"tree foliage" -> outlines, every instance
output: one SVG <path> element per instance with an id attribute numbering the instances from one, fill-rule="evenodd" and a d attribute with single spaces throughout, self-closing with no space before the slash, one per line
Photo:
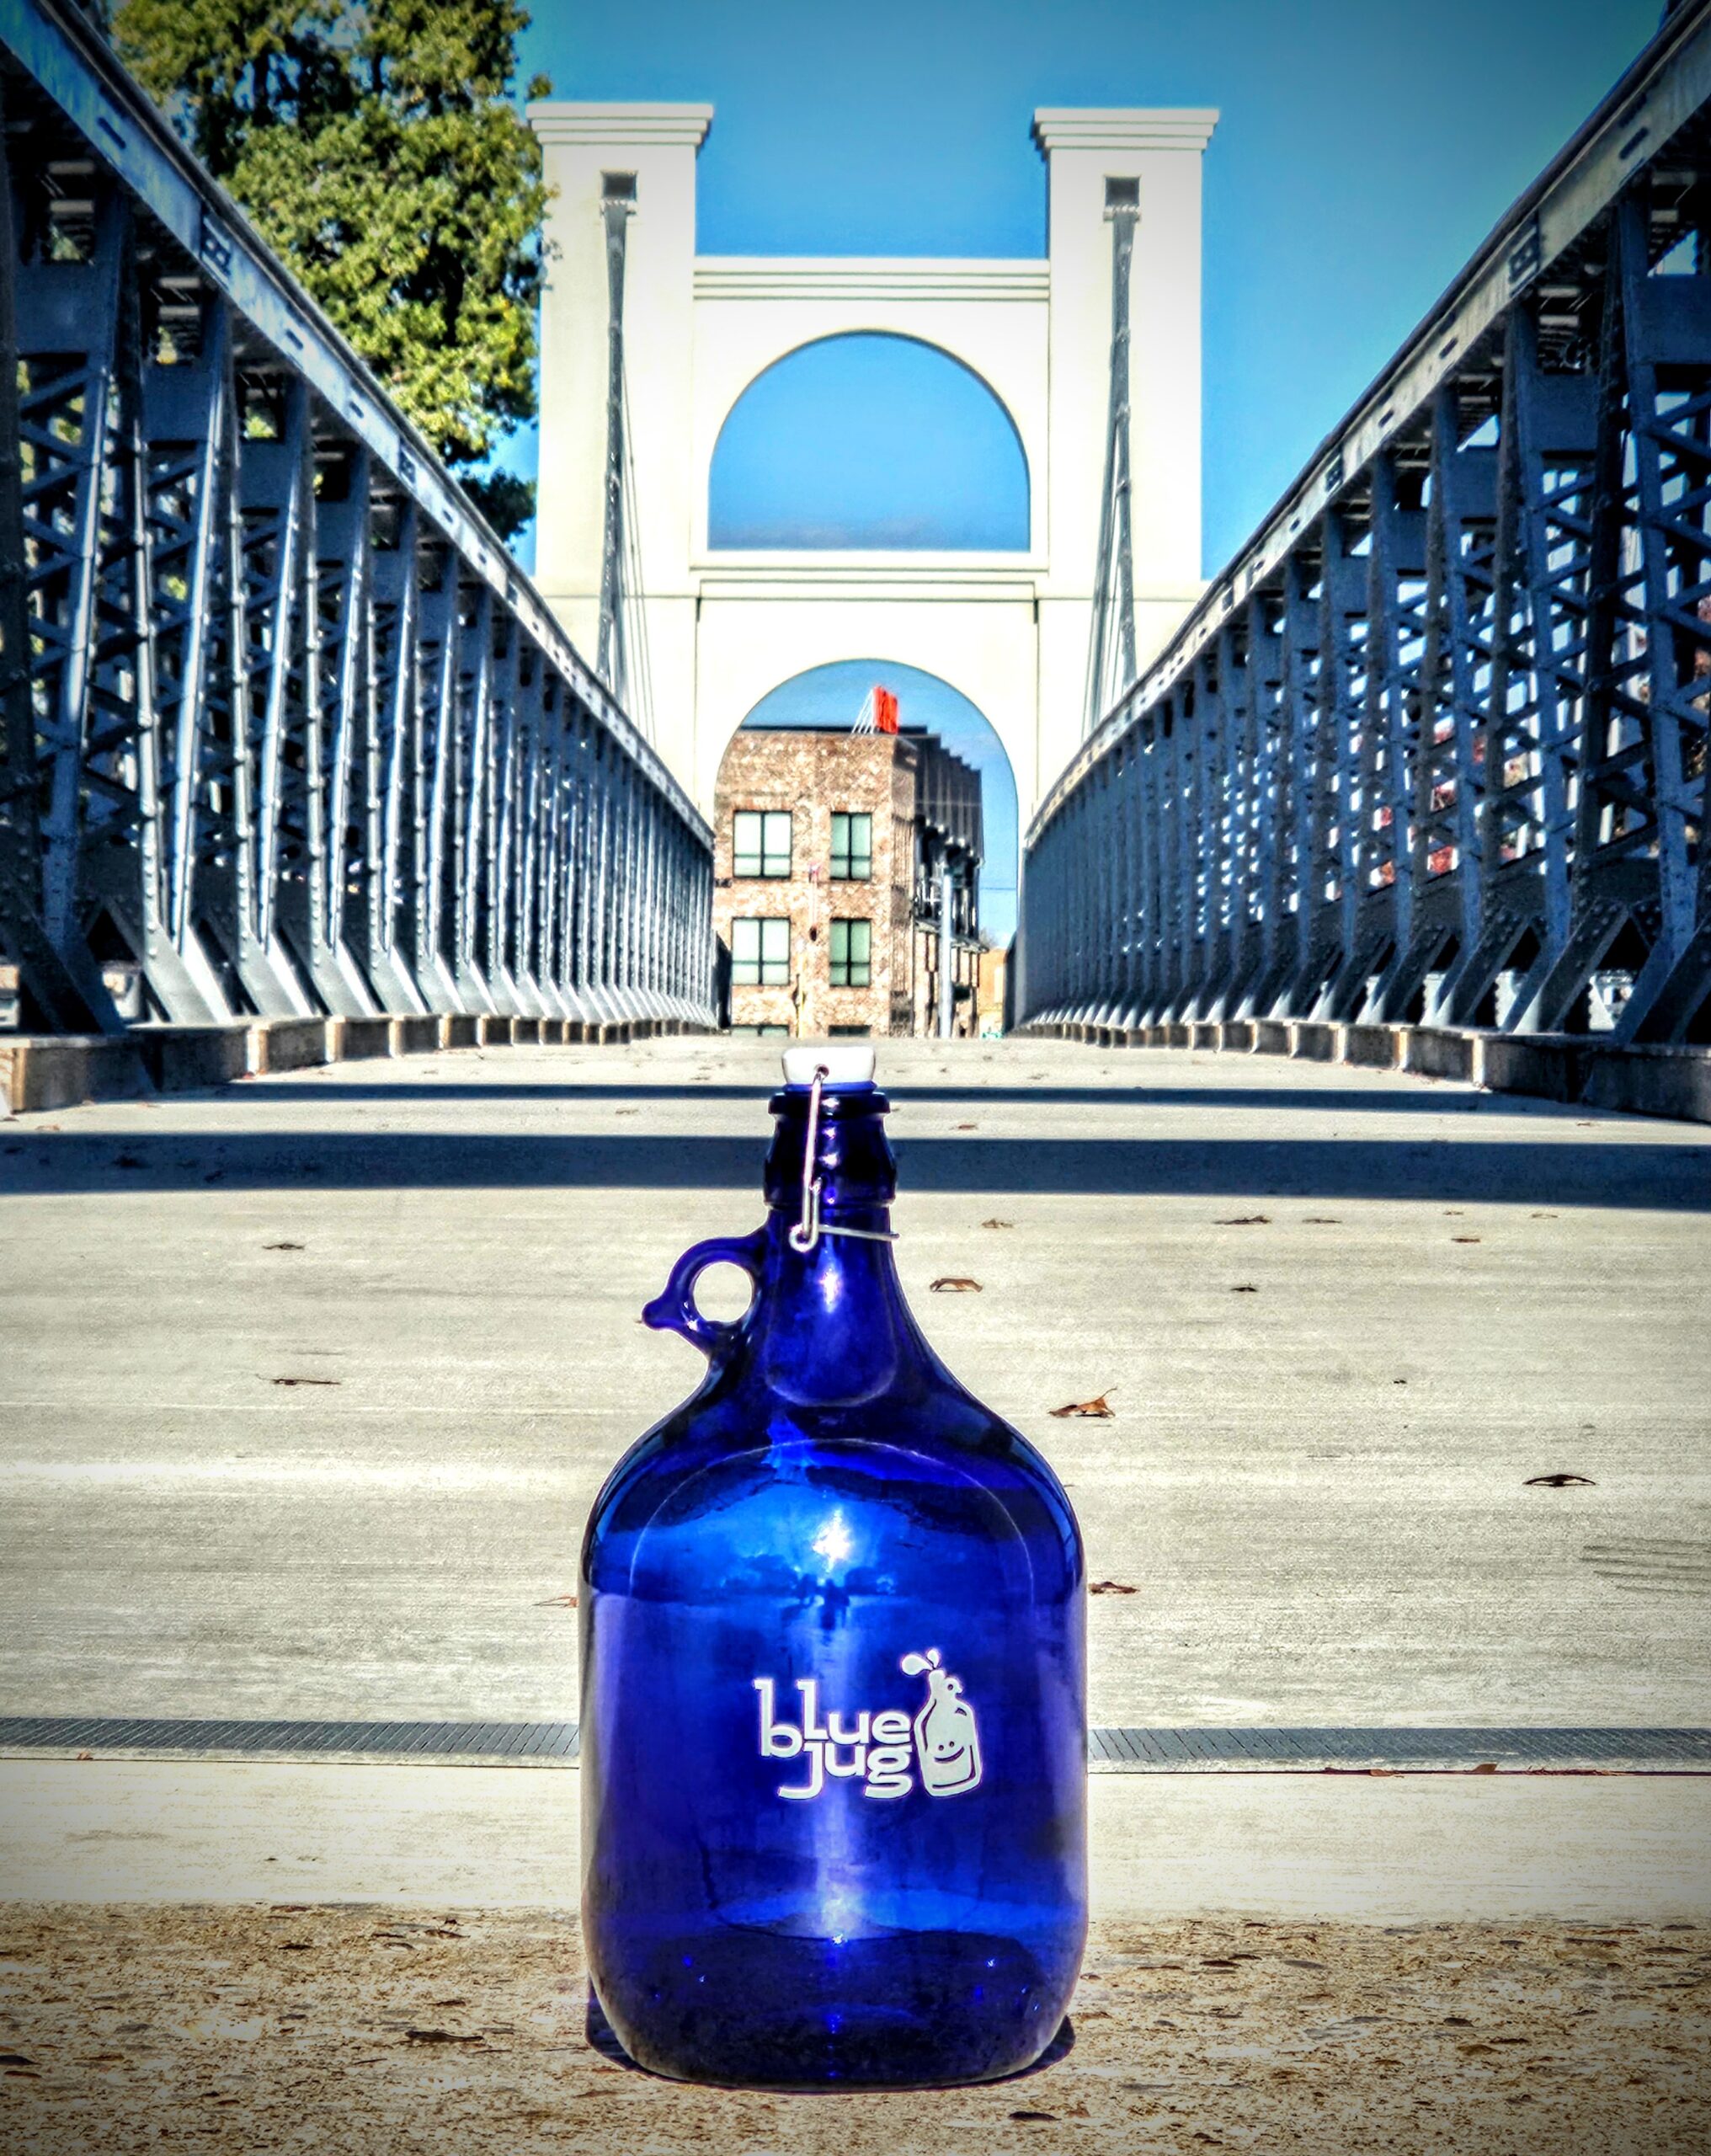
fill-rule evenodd
<path id="1" fill-rule="evenodd" d="M 190 143 L 446 460 L 456 468 L 478 465 L 536 408 L 536 309 L 543 275 L 540 233 L 546 199 L 537 142 L 509 97 L 517 72 L 516 38 L 530 19 L 514 0 L 119 0 L 112 26 L 120 52 Z M 509 535 L 530 514 L 531 489 L 502 474 L 495 481 L 466 480 Z M 550 85 L 537 77 L 527 94 L 545 95 Z"/>

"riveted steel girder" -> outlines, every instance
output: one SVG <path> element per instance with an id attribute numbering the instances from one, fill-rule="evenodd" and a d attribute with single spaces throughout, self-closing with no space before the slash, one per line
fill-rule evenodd
<path id="1" fill-rule="evenodd" d="M 16 0 L 0 22 L 0 956 L 19 964 L 33 1022 L 64 1029 L 265 1015 L 493 1010 L 546 1017 L 712 1018 L 712 846 L 707 826 L 464 496 L 364 366 L 180 145 L 72 0 Z"/>
<path id="2" fill-rule="evenodd" d="M 1711 849 L 1703 843 L 1711 682 L 1711 4 L 1671 11 L 1648 51 L 1497 230 L 1143 679 L 1117 705 L 1053 787 L 1027 834 L 1023 883 L 1021 1015 L 1030 1021 L 1141 1024 L 1236 1017 L 1447 1022 L 1512 1029 L 1602 1031 L 1618 1041 L 1711 1037 Z"/>

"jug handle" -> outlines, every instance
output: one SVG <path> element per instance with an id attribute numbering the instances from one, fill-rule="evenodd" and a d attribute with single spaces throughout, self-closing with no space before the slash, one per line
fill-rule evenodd
<path id="1" fill-rule="evenodd" d="M 651 1328 L 675 1331 L 713 1359 L 720 1358 L 740 1333 L 747 1317 L 728 1322 L 707 1319 L 697 1310 L 693 1290 L 701 1273 L 713 1264 L 731 1263 L 747 1273 L 758 1289 L 760 1281 L 768 1233 L 764 1228 L 742 1238 L 714 1238 L 695 1245 L 679 1258 L 661 1294 L 644 1306 L 642 1321 Z"/>

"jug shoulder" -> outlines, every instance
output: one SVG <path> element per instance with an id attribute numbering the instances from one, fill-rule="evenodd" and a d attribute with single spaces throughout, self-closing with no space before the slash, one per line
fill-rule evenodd
<path id="1" fill-rule="evenodd" d="M 789 1509 L 804 1490 L 856 1508 L 878 1508 L 909 1518 L 922 1534 L 1024 1540 L 1063 1593 L 1079 1590 L 1084 1570 L 1079 1533 L 1069 1498 L 1047 1461 L 1021 1433 L 964 1395 L 962 1413 L 909 1412 L 790 1412 L 774 1404 L 764 1412 L 746 1412 L 741 1401 L 690 1402 L 648 1432 L 619 1462 L 591 1509 L 584 1547 L 584 1576 L 594 1577 L 601 1547 L 666 1542 L 687 1529 L 718 1538 L 739 1517 Z"/>

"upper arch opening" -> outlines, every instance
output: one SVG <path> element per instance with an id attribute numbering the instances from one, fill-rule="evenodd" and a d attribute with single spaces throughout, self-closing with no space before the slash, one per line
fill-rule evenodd
<path id="1" fill-rule="evenodd" d="M 893 333 L 841 332 L 796 348 L 757 376 L 728 412 L 715 446 L 709 477 L 709 547 L 719 550 L 1026 552 L 1030 542 L 1030 480 L 1026 453 L 1010 411 L 977 372 L 941 347 Z"/>

